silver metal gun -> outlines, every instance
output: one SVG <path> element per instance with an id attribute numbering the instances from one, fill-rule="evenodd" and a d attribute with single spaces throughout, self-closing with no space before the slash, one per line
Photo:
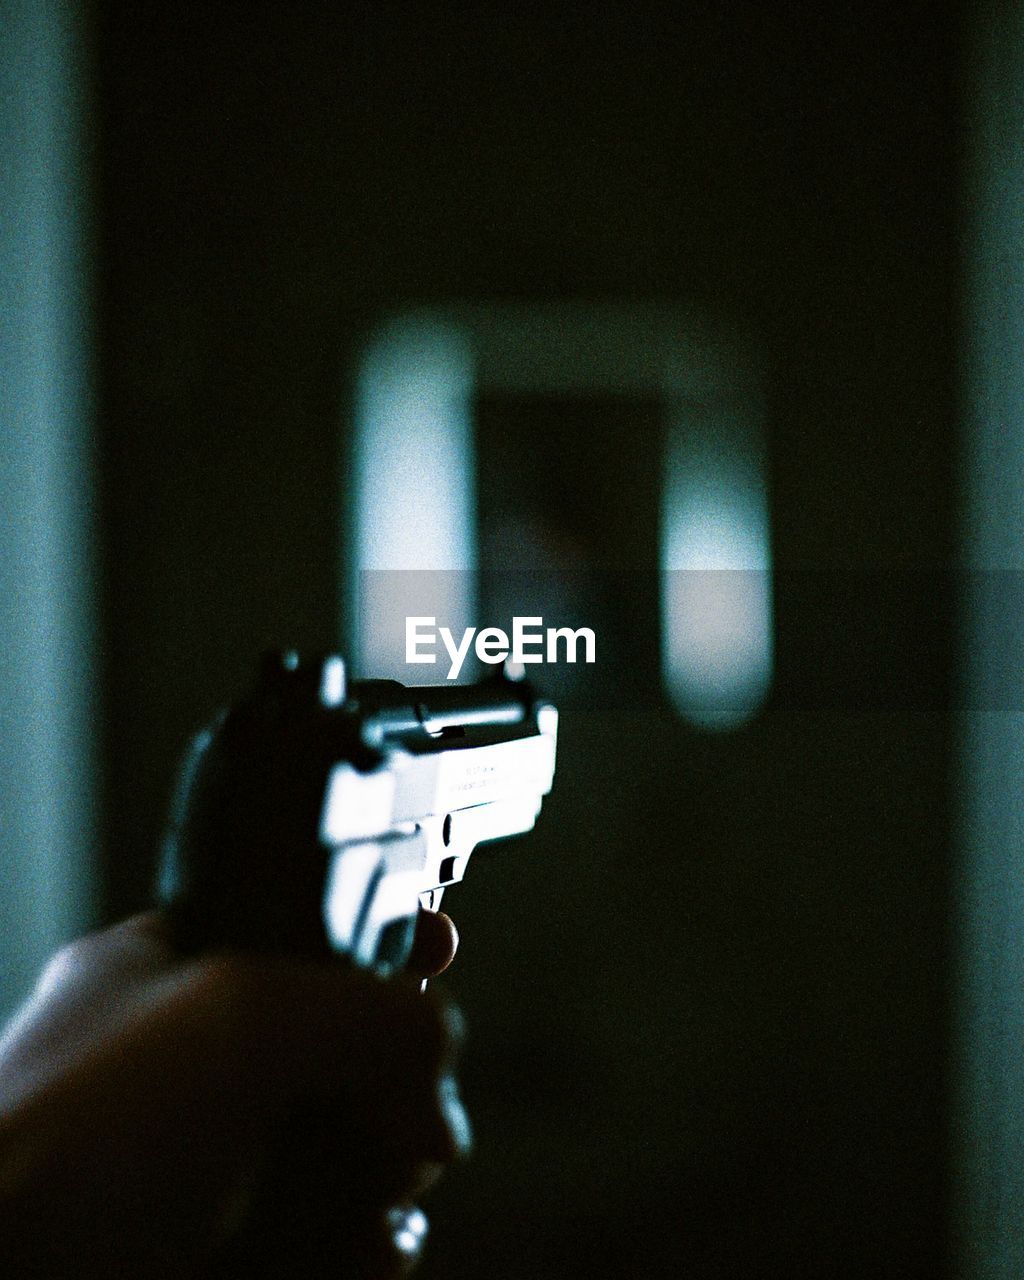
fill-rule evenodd
<path id="1" fill-rule="evenodd" d="M 470 686 L 408 687 L 394 681 L 350 681 L 338 656 L 302 661 L 292 652 L 267 658 L 257 688 L 195 739 L 186 759 L 165 840 L 159 894 L 187 948 L 218 946 L 309 954 L 335 953 L 384 973 L 401 968 L 410 950 L 419 906 L 436 909 L 446 888 L 461 880 L 475 846 L 531 830 L 553 781 L 558 711 L 507 666 L 493 679 Z"/>

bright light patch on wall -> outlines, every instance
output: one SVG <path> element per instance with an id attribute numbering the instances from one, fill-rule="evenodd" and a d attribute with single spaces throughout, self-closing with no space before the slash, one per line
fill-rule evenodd
<path id="1" fill-rule="evenodd" d="M 748 407 L 676 404 L 671 410 L 664 464 L 661 540 L 662 596 L 662 666 L 665 685 L 673 705 L 684 718 L 701 727 L 722 730 L 739 727 L 756 713 L 769 691 L 773 661 L 772 589 L 767 495 L 764 480 L 760 434 Z"/>
<path id="2" fill-rule="evenodd" d="M 426 319 L 408 318 L 379 331 L 364 354 L 357 380 L 351 481 L 353 578 L 350 583 L 347 626 L 349 648 L 361 673 L 410 679 L 404 660 L 405 617 L 432 616 L 458 634 L 476 622 L 476 561 L 475 466 L 472 413 L 474 370 L 471 350 L 457 327 Z"/>

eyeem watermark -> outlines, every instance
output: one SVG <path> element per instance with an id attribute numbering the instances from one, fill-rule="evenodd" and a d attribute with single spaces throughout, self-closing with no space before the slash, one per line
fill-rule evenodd
<path id="1" fill-rule="evenodd" d="M 447 679 L 456 680 L 472 646 L 480 662 L 496 665 L 510 658 L 515 663 L 559 662 L 559 643 L 564 642 L 564 660 L 570 663 L 578 661 L 578 643 L 583 642 L 583 661 L 591 665 L 596 659 L 596 640 L 594 631 L 588 628 L 543 628 L 542 617 L 513 616 L 511 637 L 499 627 L 467 628 L 457 643 L 449 627 L 436 628 L 436 618 L 432 616 L 406 617 L 405 661 L 411 664 L 434 664 L 438 661 L 437 642 L 439 636 L 450 659 Z"/>

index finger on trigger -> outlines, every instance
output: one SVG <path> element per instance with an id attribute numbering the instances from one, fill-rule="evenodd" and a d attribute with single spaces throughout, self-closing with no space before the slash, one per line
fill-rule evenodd
<path id="1" fill-rule="evenodd" d="M 421 908 L 418 915 L 413 945 L 406 963 L 408 973 L 421 978 L 432 978 L 440 974 L 452 963 L 458 947 L 459 937 L 456 927 L 450 917 L 443 912 L 428 911 Z"/>

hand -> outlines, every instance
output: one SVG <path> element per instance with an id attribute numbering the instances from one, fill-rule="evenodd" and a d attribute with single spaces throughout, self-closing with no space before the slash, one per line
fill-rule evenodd
<path id="1" fill-rule="evenodd" d="M 58 954 L 0 1042 L 0 1272 L 21 1277 L 179 1277 L 234 1274 L 227 1260 L 252 1226 L 262 1188 L 275 1180 L 279 1153 L 298 1148 L 292 1131 L 300 1116 L 316 1117 L 315 1139 L 331 1158 L 312 1172 L 331 1212 L 323 1249 L 345 1248 L 347 1257 L 323 1257 L 332 1273 L 379 1277 L 403 1274 L 416 1259 L 426 1221 L 411 1204 L 468 1145 L 468 1124 L 454 1088 L 452 1066 L 459 1021 L 451 1010 L 409 978 L 386 980 L 337 964 L 223 954 L 184 958 L 172 948 L 162 918 L 150 913 L 79 941 Z M 458 938 L 447 916 L 423 912 L 409 971 L 416 977 L 431 977 L 450 963 Z M 275 1275 L 272 1243 L 246 1262 L 246 1273 Z M 273 1206 L 292 1221 L 310 1223 L 308 1200 L 296 1213 L 278 1201 Z"/>

